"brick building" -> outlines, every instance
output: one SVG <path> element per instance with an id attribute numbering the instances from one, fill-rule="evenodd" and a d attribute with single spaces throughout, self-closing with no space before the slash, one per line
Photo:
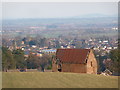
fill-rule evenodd
<path id="1" fill-rule="evenodd" d="M 97 62 L 94 55 L 92 50 L 90 49 L 57 49 L 56 55 L 57 56 L 53 58 L 52 63 L 52 71 L 55 72 L 59 71 L 62 72 L 69 72 L 82 73 L 97 74 Z"/>

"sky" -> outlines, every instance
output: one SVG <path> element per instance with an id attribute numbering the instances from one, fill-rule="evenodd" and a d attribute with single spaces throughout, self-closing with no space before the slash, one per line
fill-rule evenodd
<path id="1" fill-rule="evenodd" d="M 84 15 L 91 14 L 96 14 L 113 15 L 118 14 L 118 3 L 116 2 L 3 2 L 2 5 L 2 18 L 5 19 L 11 19 L 28 18 L 58 18 L 71 17 Z"/>

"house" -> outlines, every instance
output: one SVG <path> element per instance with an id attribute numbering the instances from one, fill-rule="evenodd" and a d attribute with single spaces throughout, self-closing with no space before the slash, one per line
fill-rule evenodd
<path id="1" fill-rule="evenodd" d="M 36 56 L 41 57 L 43 56 L 43 53 L 41 52 L 37 52 Z"/>
<path id="2" fill-rule="evenodd" d="M 30 53 L 28 50 L 25 50 L 24 53 L 24 57 L 28 57 Z"/>
<path id="3" fill-rule="evenodd" d="M 93 53 L 92 49 L 57 49 L 56 55 L 52 60 L 52 71 L 55 72 L 59 71 L 62 72 L 69 72 L 82 73 L 97 74 L 97 62 Z"/>
<path id="4" fill-rule="evenodd" d="M 112 75 L 112 72 L 110 70 L 106 69 L 105 71 L 100 74 L 103 75 L 107 76 Z"/>

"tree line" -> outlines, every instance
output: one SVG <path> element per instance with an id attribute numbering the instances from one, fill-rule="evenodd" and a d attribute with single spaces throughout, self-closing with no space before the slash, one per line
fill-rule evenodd
<path id="1" fill-rule="evenodd" d="M 108 52 L 105 56 L 103 56 L 99 53 L 94 52 L 96 56 L 97 55 L 99 54 L 99 57 L 96 57 L 98 64 L 98 72 L 102 72 L 106 70 L 105 69 L 111 70 L 110 71 L 114 74 L 112 75 L 120 75 L 120 49 L 119 48 L 117 49 L 111 50 L 109 54 Z"/>
<path id="2" fill-rule="evenodd" d="M 21 69 L 25 68 L 30 69 L 37 69 L 43 71 L 45 70 L 43 69 L 51 69 L 52 67 L 52 59 L 53 55 L 49 55 L 45 54 L 41 57 L 38 57 L 30 53 L 28 57 L 26 59 L 24 56 L 24 51 L 23 51 L 20 49 L 15 50 L 11 51 L 7 48 L 6 47 L 2 47 L 2 70 L 7 72 L 7 70 L 12 69 Z M 101 69 L 105 68 L 108 69 L 114 73 L 116 75 L 120 75 L 120 58 L 119 60 L 120 56 L 120 49 L 114 49 L 116 50 L 111 50 L 107 58 L 109 57 L 111 60 L 111 62 L 106 62 L 108 63 L 103 64 L 103 58 L 104 58 L 106 57 L 99 56 L 98 64 L 100 72 L 101 71 L 105 71 Z"/>
<path id="3" fill-rule="evenodd" d="M 41 57 L 36 56 L 30 53 L 27 59 L 26 57 L 25 59 L 24 55 L 24 51 L 20 49 L 18 49 L 11 51 L 7 48 L 6 47 L 2 47 L 2 70 L 6 72 L 11 69 L 25 69 L 23 68 L 30 69 L 37 69 L 43 71 L 45 70 L 43 69 L 51 69 L 52 67 L 52 60 L 51 62 L 52 55 L 49 55 L 45 54 Z"/>

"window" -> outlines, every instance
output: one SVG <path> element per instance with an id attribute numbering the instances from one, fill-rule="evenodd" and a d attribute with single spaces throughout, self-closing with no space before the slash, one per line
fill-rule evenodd
<path id="1" fill-rule="evenodd" d="M 91 62 L 91 68 L 92 66 L 92 60 Z"/>

